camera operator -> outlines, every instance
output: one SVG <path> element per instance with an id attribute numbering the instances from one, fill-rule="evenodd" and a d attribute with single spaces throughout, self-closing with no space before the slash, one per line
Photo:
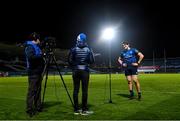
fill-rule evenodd
<path id="1" fill-rule="evenodd" d="M 26 41 L 25 44 L 25 52 L 27 64 L 28 76 L 28 85 L 27 102 L 26 112 L 31 118 L 36 112 L 40 112 L 42 111 L 41 100 L 41 88 L 42 78 L 42 74 L 44 67 L 44 62 L 42 52 L 39 46 L 40 42 L 40 35 L 34 32 L 30 36 L 30 40 Z"/>
<path id="2" fill-rule="evenodd" d="M 70 65 L 73 69 L 73 76 L 72 74 L 73 79 L 74 89 L 73 93 L 74 105 L 74 115 L 80 115 L 78 114 L 84 115 L 88 115 L 93 113 L 93 112 L 88 110 L 87 104 L 88 94 L 89 74 L 89 64 L 90 64 L 94 63 L 94 59 L 92 50 L 89 48 L 86 42 L 86 35 L 83 33 L 82 33 L 78 35 L 77 39 L 77 43 L 75 47 L 71 49 L 69 54 L 68 61 Z M 80 111 L 78 101 L 78 92 L 79 94 L 80 80 L 82 83 L 82 112 Z"/>

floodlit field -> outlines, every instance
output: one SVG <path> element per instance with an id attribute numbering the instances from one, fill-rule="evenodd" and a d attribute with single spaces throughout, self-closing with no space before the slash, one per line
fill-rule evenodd
<path id="1" fill-rule="evenodd" d="M 89 87 L 89 104 L 90 110 L 94 110 L 94 114 L 87 116 L 80 116 L 82 115 L 75 116 L 73 113 L 73 109 L 69 98 L 63 85 L 62 80 L 60 80 L 59 76 L 49 76 L 47 83 L 46 93 L 45 98 L 44 111 L 36 115 L 32 118 L 28 117 L 25 112 L 26 103 L 27 83 L 27 77 L 12 77 L 0 78 L 0 119 L 17 120 L 27 120 L 31 119 L 36 120 L 96 120 L 127 120 L 144 119 L 162 120 L 166 119 L 169 120 L 180 119 L 180 74 L 140 74 L 139 77 L 141 86 L 142 94 L 142 101 L 138 101 L 137 99 L 129 100 L 128 97 L 128 87 L 124 75 L 120 74 L 112 74 L 112 102 L 114 103 L 109 103 L 109 83 L 108 74 L 102 74 L 100 75 L 91 75 Z M 71 75 L 67 75 L 63 77 L 69 92 L 72 98 L 72 80 Z M 81 92 L 79 96 L 81 98 Z"/>

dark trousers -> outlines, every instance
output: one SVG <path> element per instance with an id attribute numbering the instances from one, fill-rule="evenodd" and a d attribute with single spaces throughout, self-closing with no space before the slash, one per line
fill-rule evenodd
<path id="1" fill-rule="evenodd" d="M 27 100 L 27 109 L 25 110 L 29 111 L 38 110 L 41 108 L 41 87 L 42 79 L 41 74 L 37 75 L 38 74 L 29 74 L 28 77 L 29 75 L 28 80 L 28 85 L 29 83 L 28 87 Z"/>
<path id="2" fill-rule="evenodd" d="M 83 110 L 88 110 L 87 104 L 88 94 L 88 90 L 89 76 L 89 72 L 82 70 L 77 70 L 73 72 L 73 82 L 74 88 L 73 95 L 74 105 L 74 109 L 75 111 L 79 109 L 78 96 L 80 84 L 80 80 L 81 81 L 82 87 L 82 110 L 85 111 Z"/>

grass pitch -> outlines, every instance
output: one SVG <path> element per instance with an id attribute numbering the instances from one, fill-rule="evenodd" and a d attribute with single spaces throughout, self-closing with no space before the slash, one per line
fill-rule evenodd
<path id="1" fill-rule="evenodd" d="M 139 78 L 141 86 L 142 94 L 142 101 L 138 101 L 137 99 L 129 100 L 128 97 L 129 93 L 127 83 L 123 74 L 112 74 L 112 102 L 114 103 L 109 103 L 109 83 L 108 74 L 99 74 L 101 75 L 92 74 L 90 78 L 89 89 L 89 95 L 88 102 L 90 110 L 94 110 L 94 114 L 87 116 L 80 116 L 82 115 L 75 116 L 73 113 L 73 108 L 67 94 L 62 82 L 58 75 L 56 76 L 49 76 L 47 83 L 46 93 L 44 103 L 44 111 L 38 114 L 31 118 L 26 115 L 25 110 L 26 104 L 27 84 L 27 77 L 12 77 L 0 78 L 0 120 L 64 120 L 141 120 L 165 120 L 180 120 L 180 74 L 139 74 Z M 72 97 L 73 88 L 72 83 L 72 78 L 70 74 L 63 76 L 66 85 L 71 96 Z M 81 89 L 80 91 L 79 98 L 81 102 Z"/>

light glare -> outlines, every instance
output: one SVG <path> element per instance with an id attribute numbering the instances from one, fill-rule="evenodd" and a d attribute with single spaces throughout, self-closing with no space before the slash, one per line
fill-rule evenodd
<path id="1" fill-rule="evenodd" d="M 115 34 L 115 32 L 113 28 L 107 28 L 103 31 L 102 35 L 102 39 L 107 40 L 112 40 L 114 38 Z"/>

